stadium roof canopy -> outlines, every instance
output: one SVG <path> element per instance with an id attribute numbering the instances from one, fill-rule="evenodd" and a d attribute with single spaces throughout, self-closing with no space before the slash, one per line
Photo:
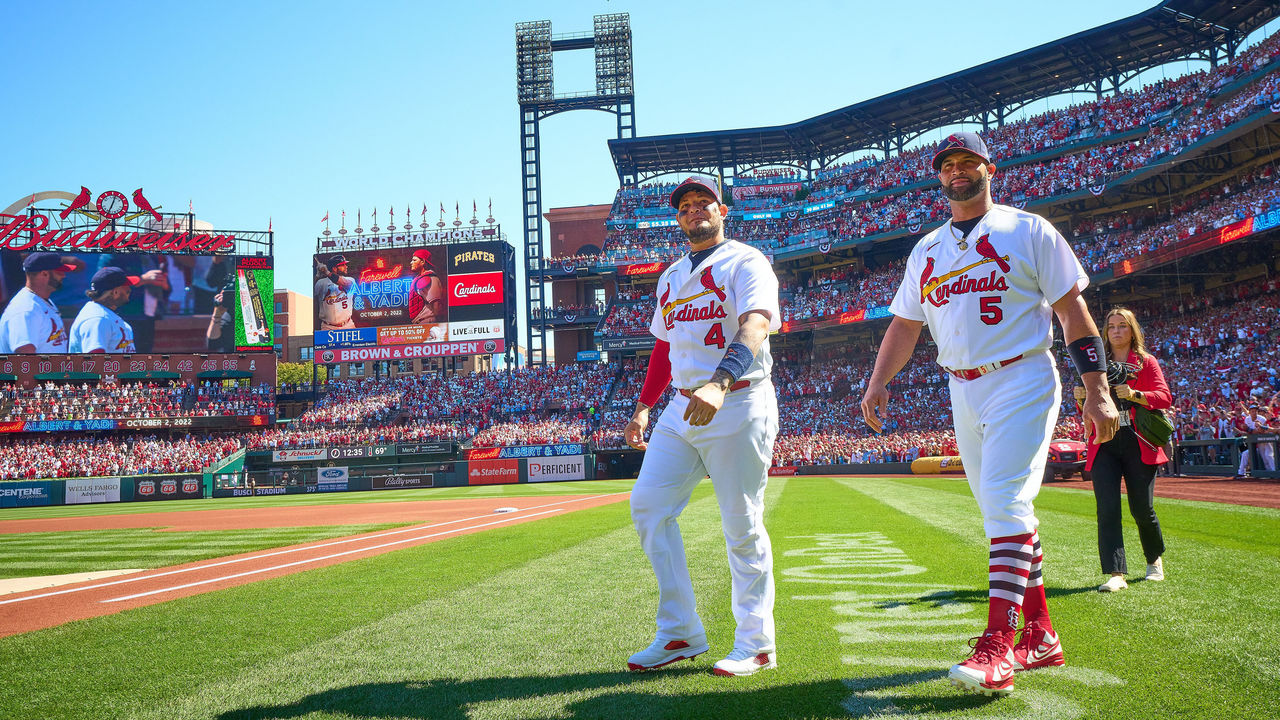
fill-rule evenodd
<path id="1" fill-rule="evenodd" d="M 1249 34 L 1280 14 L 1280 4 L 1270 0 L 1166 0 L 1145 12 L 942 77 L 788 125 L 609 140 L 609 145 L 620 180 L 625 184 L 668 173 L 693 170 L 708 171 L 773 164 L 820 167 L 853 151 L 900 149 L 922 133 L 965 121 L 995 125 L 1027 103 L 1076 89 L 1115 90 L 1144 70 L 1190 56 L 1214 61 L 1231 57 Z"/>

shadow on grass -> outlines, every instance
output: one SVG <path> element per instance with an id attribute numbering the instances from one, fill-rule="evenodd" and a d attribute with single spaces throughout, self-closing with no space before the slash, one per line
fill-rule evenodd
<path id="1" fill-rule="evenodd" d="M 723 678 L 724 690 L 668 694 L 670 686 L 655 692 L 646 687 L 658 680 L 708 672 L 704 667 L 663 671 L 660 675 L 623 672 L 593 673 L 552 677 L 509 677 L 468 680 L 445 679 L 422 682 L 374 683 L 337 688 L 309 695 L 292 704 L 243 708 L 218 715 L 218 720 L 264 720 L 294 718 L 316 713 L 355 718 L 427 718 L 445 720 L 467 720 L 471 704 L 495 701 L 516 701 L 550 695 L 604 691 L 592 697 L 565 702 L 565 718 L 643 718 L 740 717 L 797 718 L 867 716 L 882 714 L 886 699 L 858 702 L 859 692 L 891 690 L 945 677 L 945 672 L 907 673 L 845 681 L 832 680 L 786 685 L 768 685 L 758 681 L 764 678 L 741 679 Z M 984 699 L 959 694 L 955 697 L 893 696 L 891 703 L 898 708 L 915 708 L 920 711 L 957 711 L 984 705 Z"/>

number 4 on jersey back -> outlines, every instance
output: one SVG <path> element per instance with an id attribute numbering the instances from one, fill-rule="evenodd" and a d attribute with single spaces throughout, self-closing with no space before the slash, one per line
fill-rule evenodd
<path id="1" fill-rule="evenodd" d="M 704 338 L 704 345 L 709 346 L 713 345 L 720 349 L 724 349 L 726 345 L 726 341 L 724 336 L 722 323 L 714 323 L 711 327 Z"/>

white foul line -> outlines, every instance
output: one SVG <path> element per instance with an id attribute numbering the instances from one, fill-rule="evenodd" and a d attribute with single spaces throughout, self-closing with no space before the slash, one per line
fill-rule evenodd
<path id="1" fill-rule="evenodd" d="M 352 549 L 324 556 L 296 561 L 266 568 L 257 569 L 209 579 L 134 594 L 100 601 L 102 603 L 110 603 L 123 601 L 210 584 L 252 575 L 309 564 L 353 554 L 431 538 L 495 525 L 521 519 L 563 511 L 562 507 L 535 513 L 512 517 L 508 516 L 498 520 L 462 528 L 457 528 L 421 536 L 401 539 L 367 547 Z"/>
<path id="2" fill-rule="evenodd" d="M 0 606 L 8 604 L 130 583 L 250 561 L 333 546 L 387 537 L 491 517 L 487 514 L 472 517 L 453 520 L 422 526 L 415 526 L 388 531 L 373 535 L 365 535 L 274 551 L 266 553 L 171 570 L 142 576 L 133 576 L 113 581 L 64 589 L 16 598 L 0 600 Z M 626 493 L 624 492 L 610 493 L 532 506 L 518 512 L 522 512 Z"/>

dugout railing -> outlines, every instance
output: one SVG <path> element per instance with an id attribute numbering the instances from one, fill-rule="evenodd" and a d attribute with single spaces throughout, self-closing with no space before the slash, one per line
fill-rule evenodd
<path id="1" fill-rule="evenodd" d="M 1249 476 L 1260 479 L 1280 479 L 1280 473 L 1277 469 L 1276 459 L 1280 454 L 1280 434 L 1259 434 L 1235 438 L 1180 441 L 1173 450 L 1174 473 L 1184 475 L 1197 475 L 1231 477 L 1236 476 L 1240 468 L 1242 454 L 1248 452 L 1245 469 Z"/>

